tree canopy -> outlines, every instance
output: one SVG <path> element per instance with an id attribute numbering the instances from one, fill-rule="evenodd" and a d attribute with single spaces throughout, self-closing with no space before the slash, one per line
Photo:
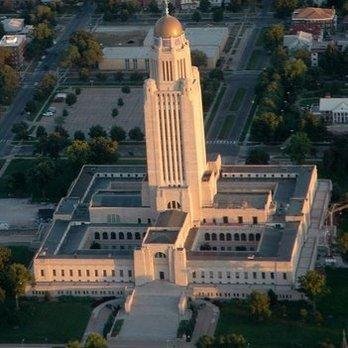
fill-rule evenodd
<path id="1" fill-rule="evenodd" d="M 269 164 L 270 157 L 268 153 L 262 149 L 261 148 L 257 148 L 255 149 L 251 149 L 248 154 L 248 156 L 246 160 L 246 164 L 262 165 Z"/>
<path id="2" fill-rule="evenodd" d="M 287 154 L 289 155 L 292 161 L 298 164 L 303 164 L 305 160 L 306 157 L 310 151 L 311 147 L 311 143 L 309 139 L 307 134 L 303 132 L 300 132 L 296 133 L 290 137 L 289 144 L 286 149 Z"/>
<path id="3" fill-rule="evenodd" d="M 207 66 L 207 57 L 205 53 L 199 50 L 193 50 L 192 49 L 191 54 L 192 65 L 199 67 L 197 68 L 202 68 Z"/>
<path id="4" fill-rule="evenodd" d="M 253 291 L 249 297 L 248 302 L 250 316 L 258 320 L 263 320 L 269 318 L 271 315 L 270 305 L 270 301 L 268 295 L 264 293 L 256 292 L 258 291 Z"/>

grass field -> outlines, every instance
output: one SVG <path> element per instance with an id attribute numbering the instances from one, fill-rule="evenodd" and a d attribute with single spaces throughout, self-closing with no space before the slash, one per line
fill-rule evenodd
<path id="1" fill-rule="evenodd" d="M 230 105 L 229 108 L 230 111 L 237 111 L 240 107 L 246 92 L 247 91 L 243 88 L 238 88 Z"/>
<path id="2" fill-rule="evenodd" d="M 25 246 L 8 246 L 8 247 L 11 251 L 11 258 L 14 263 L 19 263 L 23 264 L 28 267 L 35 253 L 34 251 Z"/>
<path id="3" fill-rule="evenodd" d="M 219 139 L 225 139 L 228 135 L 234 123 L 235 118 L 235 114 L 233 113 L 226 115 L 226 117 L 222 126 L 219 133 Z"/>
<path id="4" fill-rule="evenodd" d="M 20 302 L 21 308 L 19 314 L 23 323 L 12 327 L 0 325 L 0 342 L 7 343 L 13 343 L 20 342 L 24 339 L 26 343 L 64 343 L 69 340 L 80 339 L 83 334 L 89 319 L 92 309 L 90 300 L 84 299 L 75 299 L 64 302 L 40 302 L 24 300 Z"/>
<path id="5" fill-rule="evenodd" d="M 338 270 L 327 270 L 327 276 L 328 282 L 331 292 L 318 302 L 317 307 L 323 316 L 324 320 L 323 324 L 319 326 L 312 320 L 308 319 L 306 323 L 303 323 L 300 318 L 299 312 L 301 308 L 305 308 L 309 311 L 308 305 L 302 302 L 281 302 L 278 306 L 281 311 L 274 309 L 271 319 L 261 322 L 255 322 L 250 320 L 246 306 L 235 300 L 221 305 L 221 312 L 216 333 L 216 335 L 231 333 L 240 333 L 249 341 L 250 347 L 267 348 L 287 348 L 298 347 L 314 348 L 318 347 L 320 342 L 328 340 L 334 343 L 337 347 L 340 342 L 343 328 L 347 325 L 347 316 L 348 300 L 347 296 L 348 288 L 348 269 L 340 269 Z M 283 310 L 282 306 L 286 307 L 286 317 Z"/>
<path id="6" fill-rule="evenodd" d="M 250 58 L 247 64 L 246 69 L 249 70 L 258 69 L 260 64 L 260 60 L 261 50 L 257 49 L 255 49 L 252 53 Z"/>
<path id="7" fill-rule="evenodd" d="M 214 104 L 209 115 L 209 117 L 206 121 L 205 124 L 205 128 L 206 132 L 208 131 L 214 118 L 221 101 L 226 90 L 226 86 L 223 85 L 220 90 L 214 102 Z"/>

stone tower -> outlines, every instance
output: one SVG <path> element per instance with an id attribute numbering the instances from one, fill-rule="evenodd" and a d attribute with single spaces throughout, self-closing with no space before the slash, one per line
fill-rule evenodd
<path id="1" fill-rule="evenodd" d="M 159 211 L 170 209 L 179 209 L 190 213 L 193 220 L 199 220 L 200 209 L 202 205 L 202 176 L 206 169 L 206 156 L 200 78 L 198 69 L 191 65 L 190 46 L 180 22 L 175 18 L 167 14 L 155 24 L 150 60 L 150 78 L 146 81 L 144 87 L 145 101 L 144 108 L 149 192 L 150 206 Z"/>

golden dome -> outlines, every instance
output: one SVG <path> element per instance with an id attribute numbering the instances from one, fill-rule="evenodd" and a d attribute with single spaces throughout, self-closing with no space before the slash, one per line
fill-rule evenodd
<path id="1" fill-rule="evenodd" d="M 183 34 L 183 28 L 179 20 L 174 17 L 169 15 L 165 15 L 159 19 L 155 25 L 154 31 L 154 35 L 158 37 L 165 38 L 173 38 L 178 37 Z"/>

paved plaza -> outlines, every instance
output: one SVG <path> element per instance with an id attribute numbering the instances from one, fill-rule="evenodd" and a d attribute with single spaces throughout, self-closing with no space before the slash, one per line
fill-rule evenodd
<path id="1" fill-rule="evenodd" d="M 78 95 L 77 102 L 70 107 L 65 103 L 52 103 L 52 106 L 56 107 L 58 116 L 62 115 L 63 109 L 67 109 L 69 114 L 65 119 L 64 126 L 72 136 L 76 130 L 80 130 L 87 134 L 90 127 L 99 124 L 108 130 L 115 124 L 124 128 L 126 132 L 135 127 L 139 127 L 144 130 L 143 99 L 143 89 L 138 87 L 131 87 L 131 92 L 128 94 L 122 93 L 121 88 L 115 87 L 106 87 L 100 88 L 82 88 L 81 94 Z M 49 117 L 43 116 L 39 123 L 49 132 L 53 131 L 55 126 L 54 117 Z M 119 113 L 117 117 L 112 117 L 112 109 L 117 108 Z M 124 105 L 120 106 L 117 105 L 119 97 L 123 99 Z"/>
<path id="2" fill-rule="evenodd" d="M 118 338 L 122 341 L 127 340 L 139 340 L 164 341 L 176 338 L 177 330 L 180 319 L 178 308 L 179 299 L 184 288 L 180 287 L 168 282 L 160 281 L 155 281 L 144 285 L 136 287 L 134 300 L 130 314 L 125 314 L 124 317 L 125 320 Z"/>

